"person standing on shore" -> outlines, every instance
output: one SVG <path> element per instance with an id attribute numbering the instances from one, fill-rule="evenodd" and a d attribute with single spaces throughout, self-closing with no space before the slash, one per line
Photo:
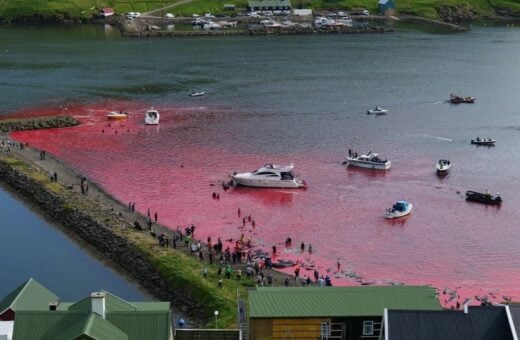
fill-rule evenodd
<path id="1" fill-rule="evenodd" d="M 155 211 L 154 216 L 155 223 L 157 223 L 158 219 L 158 213 L 156 212 Z"/>

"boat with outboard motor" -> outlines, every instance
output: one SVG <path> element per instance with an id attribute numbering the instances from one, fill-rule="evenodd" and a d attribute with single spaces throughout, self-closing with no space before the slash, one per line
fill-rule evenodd
<path id="1" fill-rule="evenodd" d="M 379 158 L 378 154 L 371 151 L 365 155 L 358 155 L 358 153 L 353 151 L 354 150 L 349 149 L 348 155 L 346 157 L 346 161 L 347 165 L 378 170 L 385 170 L 390 169 L 391 165 L 391 161 L 384 159 Z"/>
<path id="2" fill-rule="evenodd" d="M 127 119 L 128 117 L 128 112 L 122 111 L 116 112 L 118 111 L 112 111 L 108 113 L 106 117 L 110 120 L 116 120 Z"/>
<path id="3" fill-rule="evenodd" d="M 306 186 L 306 182 L 293 174 L 294 164 L 283 166 L 271 164 L 266 164 L 266 165 L 252 172 L 238 173 L 234 173 L 232 176 L 233 181 L 237 184 L 245 186 L 260 187 L 289 188 L 298 188 Z"/>
<path id="4" fill-rule="evenodd" d="M 475 98 L 470 96 L 466 97 L 457 96 L 457 95 L 450 94 L 450 99 L 449 99 L 446 101 L 452 104 L 469 103 L 473 103 L 475 102 Z"/>
<path id="5" fill-rule="evenodd" d="M 471 144 L 485 146 L 494 146 L 496 142 L 497 141 L 491 138 L 483 138 L 477 137 L 477 138 L 473 140 L 472 138 L 471 143 Z"/>
<path id="6" fill-rule="evenodd" d="M 189 96 L 191 97 L 195 97 L 204 96 L 205 94 L 205 92 L 203 91 L 198 91 L 194 90 L 190 92 Z"/>
<path id="7" fill-rule="evenodd" d="M 385 212 L 384 217 L 388 219 L 390 219 L 402 217 L 407 215 L 410 214 L 413 207 L 413 205 L 407 201 L 403 200 L 400 200 L 395 203 L 392 207 Z"/>
<path id="8" fill-rule="evenodd" d="M 386 109 L 381 108 L 377 106 L 375 108 L 371 110 L 367 110 L 366 114 L 367 113 L 368 114 L 383 115 L 387 113 L 389 111 Z"/>
<path id="9" fill-rule="evenodd" d="M 158 111 L 152 107 L 151 109 L 146 111 L 145 118 L 145 124 L 148 125 L 158 125 L 159 123 L 160 115 Z"/>
<path id="10" fill-rule="evenodd" d="M 444 175 L 448 173 L 451 167 L 451 163 L 449 160 L 441 159 L 436 165 L 437 174 L 440 175 Z"/>
<path id="11" fill-rule="evenodd" d="M 497 193 L 493 195 L 487 190 L 483 193 L 472 191 L 467 191 L 465 197 L 466 200 L 469 201 L 487 204 L 492 205 L 497 205 L 502 203 L 502 201 L 501 197 L 499 193 Z"/>

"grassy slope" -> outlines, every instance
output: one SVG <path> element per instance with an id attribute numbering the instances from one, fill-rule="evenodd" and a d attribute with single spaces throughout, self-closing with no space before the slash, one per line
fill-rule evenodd
<path id="1" fill-rule="evenodd" d="M 130 11 L 139 11 L 143 12 L 173 4 L 177 1 L 159 0 L 0 0 L 0 17 L 7 18 L 13 18 L 19 16 L 29 16 L 34 14 L 53 15 L 71 17 L 89 17 L 93 14 L 97 13 L 97 9 L 91 10 L 92 7 L 100 8 L 109 6 L 115 8 L 117 13 L 122 13 Z M 396 0 L 398 11 L 402 13 L 413 14 L 430 18 L 437 18 L 437 12 L 434 8 L 464 4 L 473 9 L 482 15 L 493 15 L 495 8 L 502 9 L 508 9 L 513 13 L 520 16 L 520 3 L 516 0 Z M 298 7 L 320 9 L 350 9 L 358 7 L 367 8 L 373 13 L 377 13 L 377 0 L 292 0 L 293 7 Z M 178 15 L 190 15 L 194 13 L 202 14 L 207 12 L 222 13 L 224 3 L 233 3 L 239 8 L 244 8 L 248 0 L 193 0 L 195 1 L 167 10 Z"/>

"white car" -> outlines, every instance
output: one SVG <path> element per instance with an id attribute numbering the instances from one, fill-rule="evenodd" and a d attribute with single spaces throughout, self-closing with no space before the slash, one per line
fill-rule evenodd
<path id="1" fill-rule="evenodd" d="M 245 15 L 252 17 L 257 17 L 260 15 L 256 12 L 249 12 Z"/>
<path id="2" fill-rule="evenodd" d="M 214 15 L 210 13 L 207 13 L 203 16 L 206 18 L 215 18 L 215 16 Z"/>
<path id="3" fill-rule="evenodd" d="M 201 17 L 197 14 L 196 13 L 192 14 L 192 17 L 196 18 Z"/>
<path id="4" fill-rule="evenodd" d="M 166 18 L 173 18 L 176 16 L 171 13 L 167 13 L 163 16 Z"/>
<path id="5" fill-rule="evenodd" d="M 135 18 L 139 18 L 141 15 L 141 13 L 139 12 L 128 12 L 126 16 L 127 16 L 127 18 L 131 19 Z"/>

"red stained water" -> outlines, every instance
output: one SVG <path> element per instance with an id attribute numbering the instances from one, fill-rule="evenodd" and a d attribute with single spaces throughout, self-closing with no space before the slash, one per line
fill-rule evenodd
<path id="1" fill-rule="evenodd" d="M 136 209 L 145 214 L 148 209 L 158 213 L 160 223 L 172 228 L 195 224 L 197 237 L 204 240 L 208 237 L 236 240 L 242 234 L 253 237 L 253 245 L 270 253 L 272 244 L 277 244 L 279 259 L 301 260 L 332 276 L 334 285 L 358 284 L 363 281 L 379 284 L 398 282 L 410 284 L 430 284 L 441 289 L 445 287 L 456 289 L 461 297 L 494 293 L 499 301 L 504 294 L 520 298 L 520 274 L 517 269 L 520 261 L 514 236 L 518 231 L 518 213 L 511 205 L 498 208 L 466 203 L 457 191 L 463 189 L 450 184 L 450 178 L 441 180 L 433 175 L 433 166 L 426 160 L 415 160 L 408 169 L 392 169 L 387 174 L 346 168 L 340 164 L 344 150 L 294 152 L 289 150 L 267 154 L 233 146 L 234 133 L 231 129 L 216 136 L 209 133 L 201 123 L 209 124 L 224 118 L 216 109 L 159 107 L 161 122 L 159 127 L 143 125 L 144 112 L 148 107 L 141 103 L 113 102 L 57 109 L 81 119 L 82 125 L 73 128 L 15 132 L 12 137 L 53 154 L 62 159 L 99 184 L 124 204 L 136 201 Z M 307 190 L 238 188 L 224 192 L 220 185 L 232 171 L 250 171 L 268 162 L 296 164 L 296 173 L 301 173 L 310 185 Z M 412 215 L 396 221 L 385 220 L 381 214 L 399 198 L 410 199 L 415 206 Z M 108 122 L 105 116 L 107 111 L 121 108 L 131 111 L 130 119 L 118 122 Z M 26 114 L 36 116 L 55 114 L 56 109 L 27 110 Z M 244 227 L 237 213 L 239 207 L 243 216 L 251 215 L 256 227 L 249 223 Z M 293 239 L 292 247 L 286 248 L 283 244 L 287 236 Z M 341 259 L 340 271 L 335 270 L 337 258 Z M 312 243 L 313 253 L 308 255 L 307 245 Z M 306 251 L 302 254 L 299 246 L 303 240 Z M 212 198 L 212 192 L 219 193 L 219 201 Z M 355 275 L 362 276 L 361 280 L 354 280 Z M 304 269 L 303 275 L 313 273 Z"/>

